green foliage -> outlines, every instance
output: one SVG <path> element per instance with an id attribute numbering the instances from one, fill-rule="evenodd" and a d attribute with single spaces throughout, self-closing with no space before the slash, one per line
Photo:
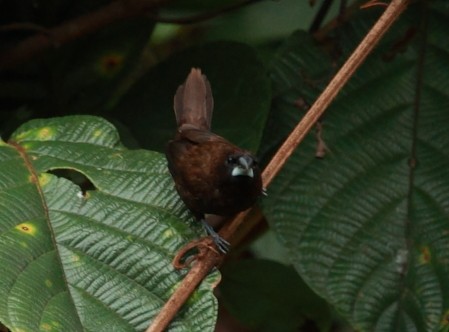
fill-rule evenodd
<path id="1" fill-rule="evenodd" d="M 3 171 L 0 176 L 0 221 L 0 264 L 3 268 L 0 286 L 0 320 L 14 331 L 112 331 L 144 331 L 183 277 L 186 271 L 176 271 L 172 265 L 173 256 L 185 243 L 199 236 L 197 227 L 187 224 L 188 214 L 173 189 L 172 181 L 166 169 L 165 158 L 158 153 L 141 150 L 130 151 L 121 146 L 115 128 L 106 121 L 90 116 L 75 116 L 46 120 L 34 120 L 20 127 L 11 138 L 10 144 L 2 143 L 0 147 L 0 166 Z M 217 307 L 211 289 L 219 276 L 213 272 L 194 294 L 187 308 L 179 313 L 170 330 L 175 331 L 212 331 Z M 50 171 L 68 169 L 81 173 L 90 180 L 94 188 L 86 192 L 69 180 L 55 176 Z"/>
<path id="2" fill-rule="evenodd" d="M 116 23 L 49 50 L 22 65 L 1 72 L 0 81 L 0 151 L 0 321 L 15 331 L 143 331 L 187 272 L 174 270 L 171 260 L 179 248 L 202 233 L 175 193 L 161 150 L 174 133 L 173 95 L 192 67 L 200 67 L 211 81 L 215 104 L 213 130 L 245 148 L 258 152 L 265 164 L 384 10 L 380 5 L 363 9 L 355 6 L 318 37 L 306 32 L 306 25 L 288 37 L 284 31 L 313 18 L 309 17 L 292 22 L 278 12 L 277 2 L 266 2 L 263 9 L 256 4 L 237 10 L 236 14 L 185 27 L 176 25 L 172 37 L 154 35 L 155 22 L 146 16 Z M 316 130 L 308 135 L 271 186 L 261 208 L 280 244 L 276 247 L 260 241 L 255 253 L 293 263 L 293 269 L 268 260 L 231 261 L 223 266 L 222 301 L 233 316 L 255 331 L 293 331 L 308 320 L 324 331 L 337 324 L 332 307 L 358 331 L 447 331 L 449 326 L 449 163 L 448 159 L 449 51 L 449 3 L 445 0 L 415 0 L 328 109 Z M 47 30 L 102 8 L 110 1 L 39 1 L 0 2 L 0 25 L 30 22 Z M 211 291 L 220 276 L 213 271 L 175 318 L 169 331 L 213 331 L 218 304 Z M 161 3 L 159 15 L 167 18 L 218 10 L 230 2 L 183 1 Z M 0 29 L 0 53 L 37 32 L 26 27 Z M 286 1 L 283 8 L 295 18 L 297 5 Z M 61 115 L 88 114 L 107 118 L 117 129 L 100 117 Z M 325 155 L 319 159 L 314 156 L 326 146 Z M 216 40 L 219 35 L 240 42 Z M 148 149 L 129 151 L 124 145 Z"/>
<path id="3" fill-rule="evenodd" d="M 328 148 L 324 159 L 314 158 L 319 141 L 312 132 L 289 161 L 270 189 L 270 195 L 264 202 L 264 210 L 271 225 L 287 249 L 296 269 L 310 286 L 333 305 L 360 331 L 436 331 L 446 327 L 449 304 L 448 274 L 449 230 L 449 160 L 446 152 L 449 141 L 448 85 L 449 77 L 448 65 L 449 44 L 441 38 L 449 28 L 449 8 L 446 2 L 434 2 L 432 6 L 425 4 L 414 5 L 394 26 L 379 46 L 355 75 L 326 113 L 322 121 L 321 137 Z M 287 133 L 294 123 L 291 119 L 297 117 L 298 110 L 292 106 L 292 98 L 301 99 L 310 103 L 318 89 L 313 83 L 320 74 L 319 70 L 330 66 L 311 39 L 301 34 L 294 34 L 273 63 L 272 74 L 276 95 L 271 122 L 278 138 L 280 132 Z M 355 17 L 334 32 L 334 42 L 342 54 L 338 61 L 344 60 L 373 23 L 374 17 L 367 11 Z M 266 145 L 274 142 L 274 132 L 267 132 Z"/>

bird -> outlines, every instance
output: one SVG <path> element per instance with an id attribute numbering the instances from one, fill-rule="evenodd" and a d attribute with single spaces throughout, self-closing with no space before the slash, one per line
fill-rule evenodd
<path id="1" fill-rule="evenodd" d="M 253 206 L 260 195 L 264 193 L 259 164 L 256 158 L 252 153 L 233 144 L 224 138 L 211 132 L 211 123 L 214 104 L 211 87 L 207 78 L 199 68 L 192 68 L 185 82 L 177 88 L 174 98 L 174 107 L 177 129 L 174 139 L 169 141 L 165 152 L 169 171 L 174 181 L 176 190 L 181 199 L 196 219 L 202 223 L 207 234 L 211 236 L 218 249 L 223 253 L 228 253 L 230 246 L 229 242 L 219 236 L 212 226 L 205 221 L 205 215 L 215 215 L 225 217 L 230 217 Z"/>

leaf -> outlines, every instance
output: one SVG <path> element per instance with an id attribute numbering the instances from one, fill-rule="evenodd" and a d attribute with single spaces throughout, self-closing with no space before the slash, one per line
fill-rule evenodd
<path id="1" fill-rule="evenodd" d="M 3 270 L 0 285 L 0 320 L 14 331 L 144 331 L 187 272 L 174 270 L 171 262 L 175 254 L 185 243 L 198 236 L 199 227 L 185 222 L 189 214 L 178 198 L 166 168 L 165 158 L 159 153 L 141 150 L 129 151 L 120 144 L 118 134 L 112 125 L 102 119 L 90 116 L 73 116 L 69 117 L 31 121 L 19 128 L 8 143 L 0 141 L 0 264 Z M 216 271 L 208 276 L 171 325 L 170 331 L 213 331 L 217 307 L 212 289 L 218 278 Z M 63 169 L 74 170 L 89 179 L 95 189 L 84 192 L 75 183 L 49 173 Z"/>
<path id="2" fill-rule="evenodd" d="M 137 18 L 130 21 L 118 22 L 111 25 L 92 34 L 63 45 L 32 62 L 10 70 L 0 80 L 0 107 L 9 110 L 16 109 L 20 107 L 48 116 L 57 114 L 84 113 L 97 114 L 109 105 L 113 105 L 124 83 L 129 77 L 138 63 L 139 57 L 151 34 L 155 23 L 145 18 Z M 15 119 L 15 122 L 22 123 L 23 119 Z M 44 11 L 51 9 L 39 7 Z M 28 118 L 33 116 L 29 113 Z M 16 45 L 12 44 L 10 49 Z"/>
<path id="3" fill-rule="evenodd" d="M 53 84 L 49 101 L 57 108 L 64 104 L 66 112 L 77 113 L 81 112 L 88 113 L 98 113 L 109 104 L 113 104 L 123 82 L 127 80 L 136 66 L 143 48 L 147 44 L 155 23 L 144 18 L 116 23 L 89 36 L 67 45 L 56 54 L 55 59 L 51 59 L 53 72 L 51 78 Z M 47 104 L 44 109 L 49 109 Z"/>
<path id="4" fill-rule="evenodd" d="M 330 311 L 326 302 L 311 291 L 292 268 L 273 261 L 259 259 L 261 260 L 244 260 L 232 262 L 225 265 L 222 271 L 223 275 L 223 280 L 219 287 L 223 303 L 231 314 L 252 330 L 259 331 L 298 331 L 306 319 L 313 319 L 322 332 L 330 329 Z"/>
<path id="5" fill-rule="evenodd" d="M 265 212 L 273 228 L 288 250 L 295 267 L 311 288 L 331 303 L 360 331 L 436 331 L 446 329 L 449 324 L 449 169 L 447 148 L 449 141 L 448 39 L 444 37 L 449 29 L 449 6 L 447 1 L 417 2 L 409 8 L 359 70 L 328 110 L 322 120 L 322 138 L 329 149 L 323 160 L 314 157 L 318 141 L 312 132 L 299 147 L 269 190 L 270 195 L 264 201 Z M 314 85 L 306 77 L 318 67 L 328 68 L 337 60 L 324 53 L 314 59 L 308 54 L 320 52 L 314 43 L 295 33 L 273 64 L 272 77 L 278 96 L 274 101 L 276 114 L 271 117 L 280 133 L 287 134 L 299 112 L 293 105 L 294 100 L 307 99 L 314 94 Z M 344 60 L 371 26 L 380 10 L 367 9 L 361 11 L 329 36 L 334 50 L 342 52 L 339 62 Z M 271 134 L 267 132 L 265 142 L 270 142 Z"/>
<path id="6" fill-rule="evenodd" d="M 238 145 L 256 152 L 259 145 L 271 101 L 270 83 L 264 66 L 253 49 L 243 44 L 232 42 L 214 42 L 191 48 L 176 54 L 154 68 L 140 79 L 128 92 L 114 110 L 110 113 L 132 130 L 134 135 L 143 146 L 154 150 L 163 151 L 168 140 L 172 139 L 176 130 L 176 126 L 173 108 L 173 98 L 178 86 L 184 82 L 189 72 L 191 67 L 199 67 L 211 83 L 214 100 L 214 110 L 212 124 L 213 131 L 225 137 Z"/>

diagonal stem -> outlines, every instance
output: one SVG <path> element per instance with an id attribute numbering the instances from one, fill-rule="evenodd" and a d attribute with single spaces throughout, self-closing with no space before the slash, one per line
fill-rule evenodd
<path id="1" fill-rule="evenodd" d="M 267 187 L 278 173 L 296 148 L 346 83 L 374 48 L 393 23 L 406 8 L 409 0 L 392 0 L 390 4 L 385 11 L 328 85 L 307 113 L 301 120 L 271 160 L 262 173 L 263 185 Z M 172 295 L 146 332 L 160 332 L 164 330 L 190 295 L 213 267 L 219 265 L 224 257 L 211 250 L 207 250 L 203 255 L 201 255 L 178 288 Z M 243 211 L 221 229 L 220 234 L 224 239 L 230 239 L 244 219 L 248 211 Z"/>

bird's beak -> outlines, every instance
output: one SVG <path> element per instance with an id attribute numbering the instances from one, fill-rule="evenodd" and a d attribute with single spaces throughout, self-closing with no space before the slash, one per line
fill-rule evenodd
<path id="1" fill-rule="evenodd" d="M 251 157 L 245 156 L 240 156 L 238 160 L 238 165 L 233 168 L 232 172 L 232 176 L 248 176 L 252 178 L 254 177 L 254 172 L 252 167 L 253 161 Z"/>

